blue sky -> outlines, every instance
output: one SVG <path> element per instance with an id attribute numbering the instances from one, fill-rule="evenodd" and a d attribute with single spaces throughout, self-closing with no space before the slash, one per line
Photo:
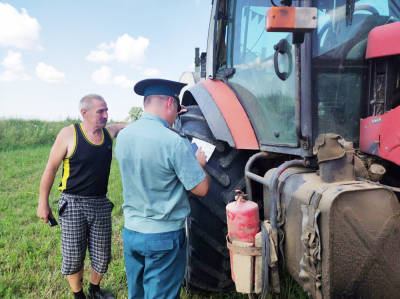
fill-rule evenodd
<path id="1" fill-rule="evenodd" d="M 143 79 L 154 77 L 178 80 L 183 71 L 194 71 L 194 48 L 199 46 L 201 51 L 206 51 L 206 46 L 211 5 L 211 0 L 116 0 L 54 1 L 32 0 L 0 2 L 0 117 L 13 117 L 49 120 L 62 120 L 68 116 L 79 117 L 78 102 L 85 94 L 96 93 L 102 95 L 108 103 L 110 119 L 121 121 L 126 118 L 131 107 L 142 106 L 142 98 L 133 93 L 132 87 L 135 83 Z"/>

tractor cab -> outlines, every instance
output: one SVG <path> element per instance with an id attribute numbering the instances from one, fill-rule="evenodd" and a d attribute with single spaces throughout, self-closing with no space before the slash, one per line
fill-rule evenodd
<path id="1" fill-rule="evenodd" d="M 398 21 L 400 17 L 399 5 L 394 1 L 290 1 L 294 7 L 312 6 L 317 8 L 317 28 L 311 33 L 305 35 L 305 39 L 301 46 L 301 75 L 301 91 L 296 89 L 296 54 L 293 42 L 294 32 L 266 32 L 266 13 L 273 5 L 273 1 L 250 0 L 228 1 L 214 1 L 215 18 L 211 20 L 208 44 L 206 78 L 219 78 L 225 81 L 235 92 L 245 108 L 258 139 L 260 149 L 308 156 L 312 156 L 312 145 L 304 150 L 296 135 L 295 110 L 296 92 L 301 92 L 301 133 L 310 137 L 311 143 L 320 133 L 335 132 L 357 146 L 359 142 L 359 120 L 368 116 L 371 107 L 367 100 L 369 92 L 369 61 L 365 59 L 368 35 L 373 28 Z"/>

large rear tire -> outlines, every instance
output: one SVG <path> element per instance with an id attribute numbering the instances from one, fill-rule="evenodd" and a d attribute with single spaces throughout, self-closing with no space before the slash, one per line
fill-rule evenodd
<path id="1" fill-rule="evenodd" d="M 187 220 L 189 246 L 188 247 L 188 265 L 185 282 L 187 290 L 203 290 L 215 292 L 229 291 L 235 287 L 231 278 L 229 252 L 226 246 L 227 227 L 225 205 L 234 200 L 235 189 L 245 190 L 244 168 L 247 161 L 253 152 L 231 148 L 227 143 L 215 139 L 201 111 L 198 106 L 188 106 L 188 111 L 175 121 L 175 128 L 181 131 L 191 139 L 194 137 L 214 144 L 216 148 L 211 158 L 205 167 L 212 179 L 209 191 L 205 197 L 200 197 L 190 193 L 189 199 L 191 208 L 191 212 Z"/>

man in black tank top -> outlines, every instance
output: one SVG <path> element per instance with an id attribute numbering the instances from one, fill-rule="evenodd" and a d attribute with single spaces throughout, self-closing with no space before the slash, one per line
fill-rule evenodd
<path id="1" fill-rule="evenodd" d="M 63 261 L 61 273 L 67 276 L 74 298 L 86 298 L 83 289 L 83 267 L 87 247 L 91 258 L 90 281 L 88 292 L 88 298 L 115 298 L 100 289 L 99 284 L 102 277 L 107 270 L 111 257 L 111 213 L 113 205 L 106 196 L 112 153 L 112 142 L 122 128 L 129 124 L 115 124 L 106 126 L 108 117 L 108 112 L 107 104 L 100 95 L 91 94 L 81 98 L 79 108 L 83 118 L 82 123 L 69 126 L 62 129 L 58 135 L 50 153 L 49 159 L 41 180 L 37 216 L 43 219 L 45 223 L 54 218 L 49 203 L 48 197 L 58 169 L 63 161 L 62 179 L 59 188 L 62 192 L 59 203 L 59 217 L 62 233 L 62 249 Z"/>

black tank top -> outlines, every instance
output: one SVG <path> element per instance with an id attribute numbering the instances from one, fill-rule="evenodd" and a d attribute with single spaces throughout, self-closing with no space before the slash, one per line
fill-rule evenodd
<path id="1" fill-rule="evenodd" d="M 112 160 L 112 139 L 109 131 L 105 128 L 102 129 L 102 141 L 98 144 L 92 143 L 87 137 L 81 125 L 77 123 L 73 125 L 75 140 L 74 148 L 71 154 L 63 159 L 63 169 L 62 180 L 58 189 L 66 193 L 79 195 L 92 196 L 97 196 L 106 195 L 107 191 L 111 160 Z"/>

